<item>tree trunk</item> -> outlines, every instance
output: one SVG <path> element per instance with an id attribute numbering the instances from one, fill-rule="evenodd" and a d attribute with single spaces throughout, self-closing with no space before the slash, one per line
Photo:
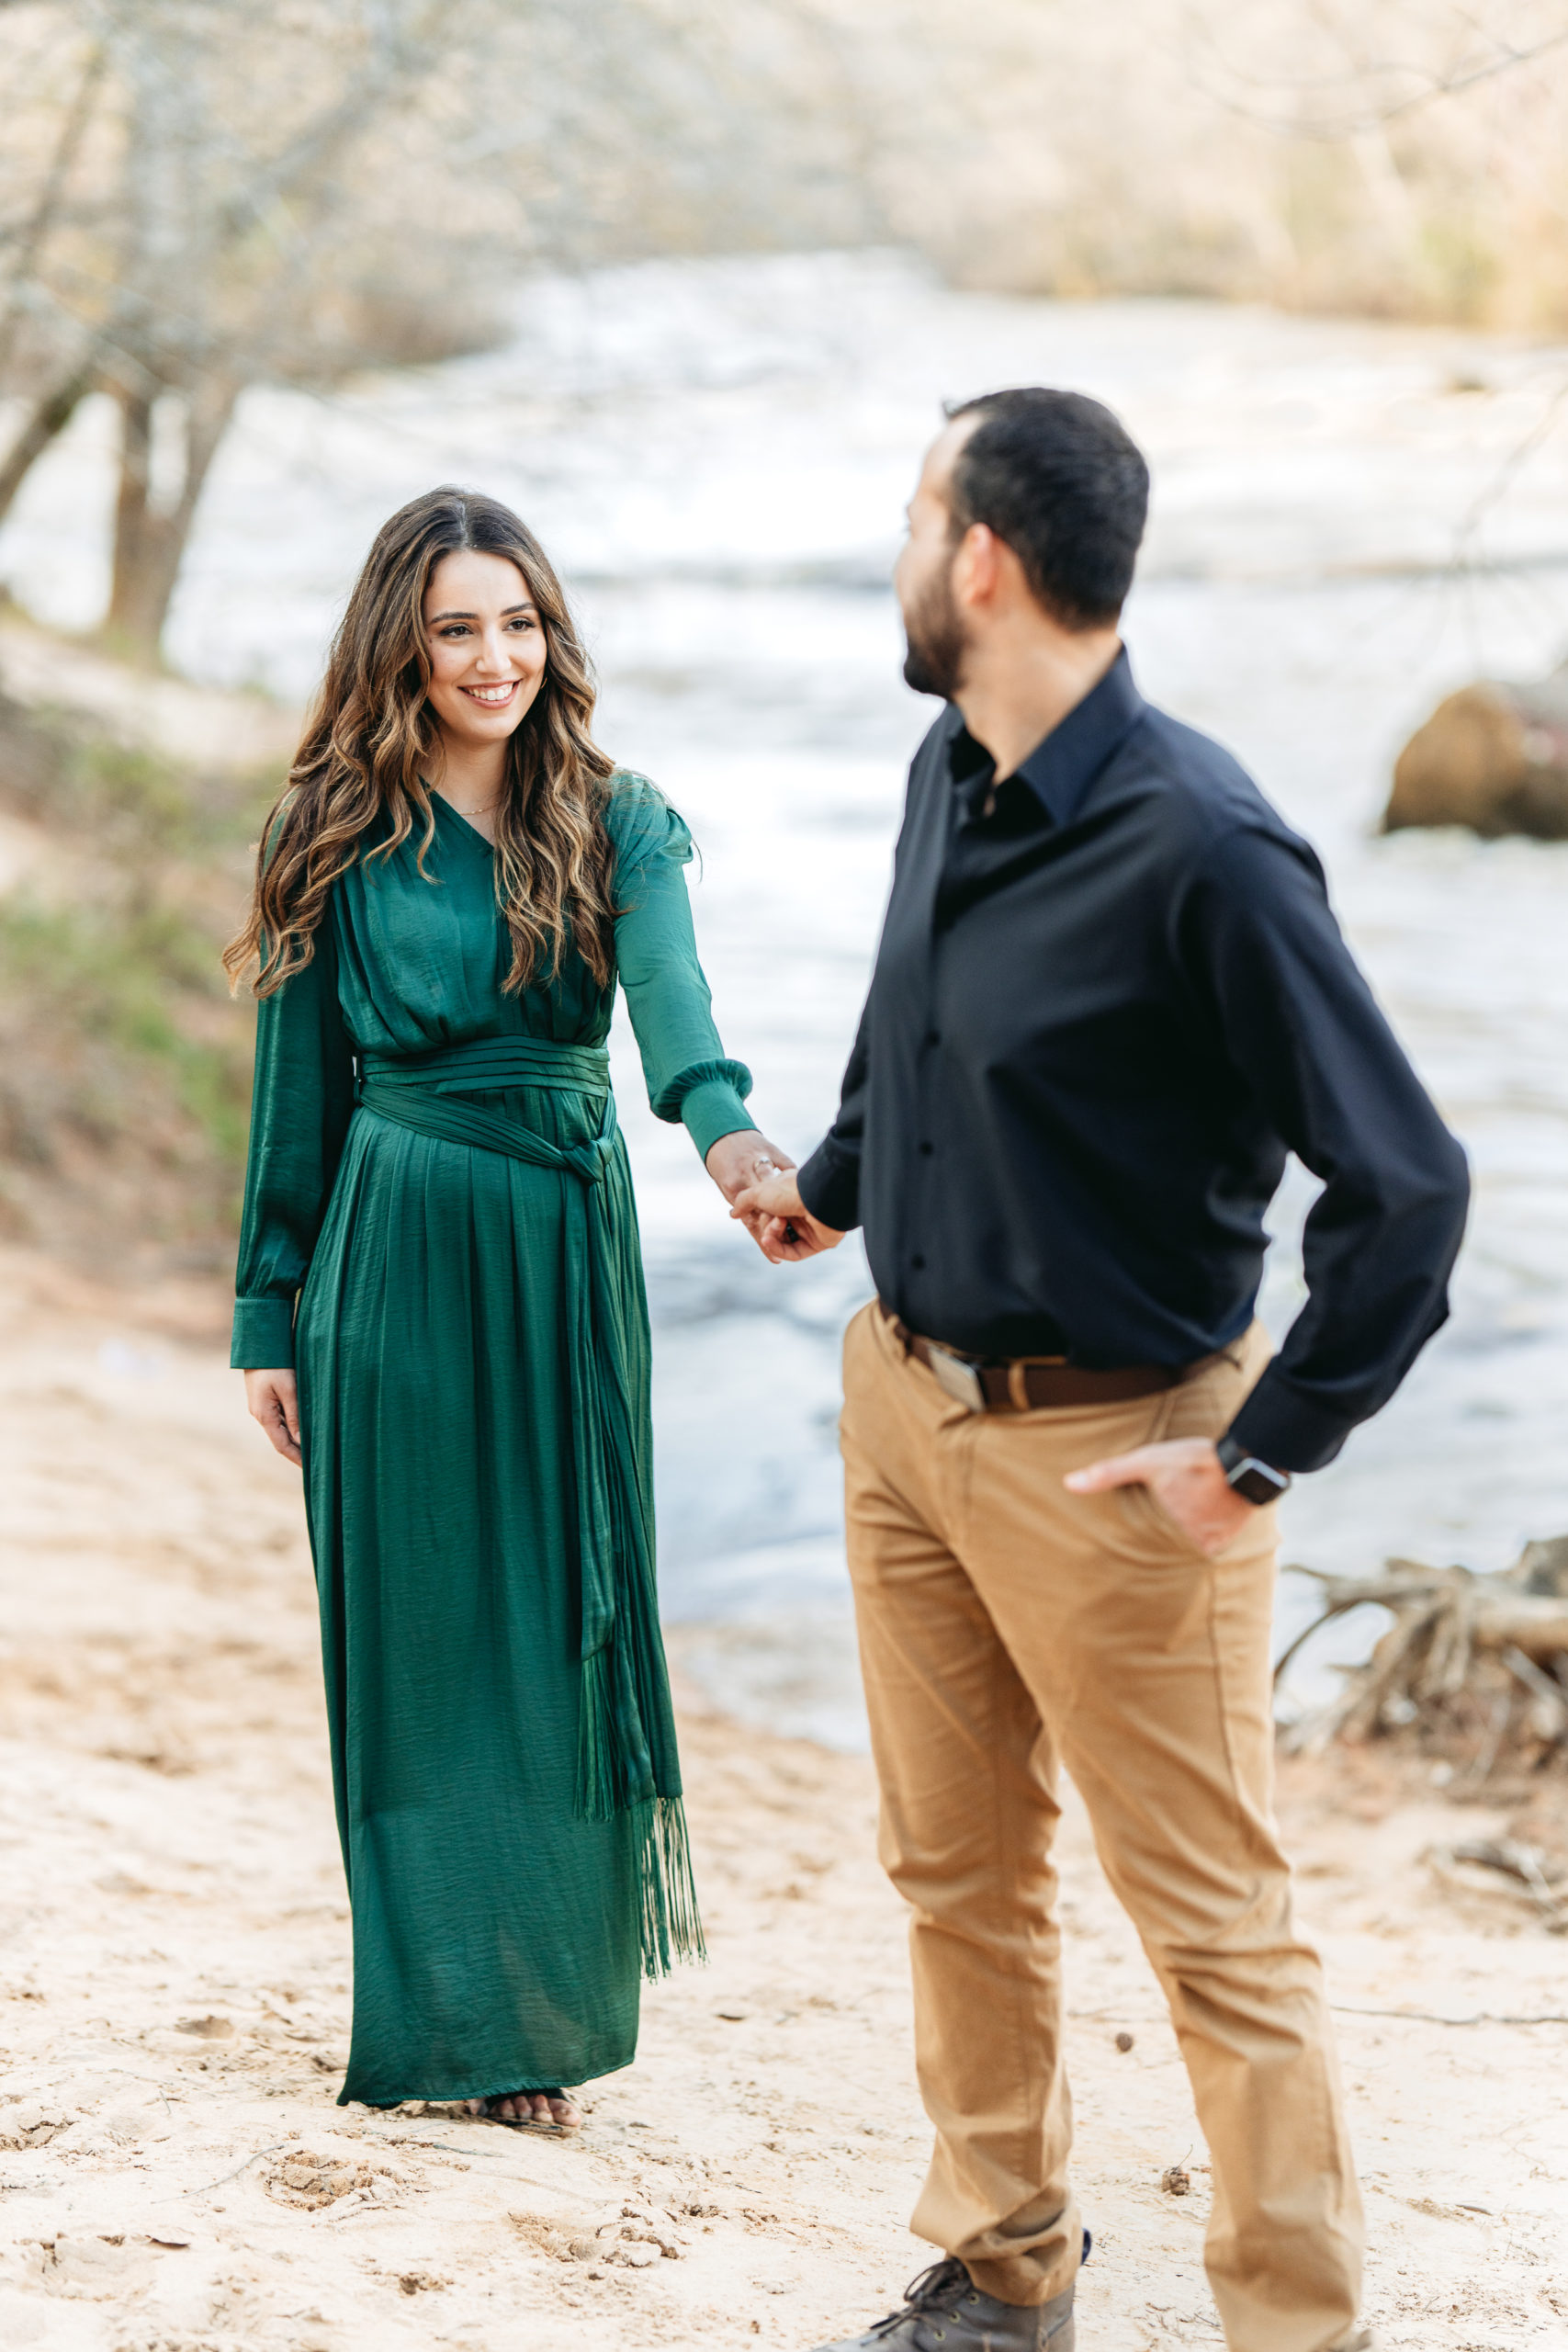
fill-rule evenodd
<path id="1" fill-rule="evenodd" d="M 185 401 L 183 481 L 173 505 L 155 500 L 152 480 L 154 393 L 144 390 L 120 391 L 122 435 L 119 483 L 116 514 L 111 596 L 103 632 L 114 650 L 147 667 L 157 665 L 164 628 L 207 473 L 231 420 L 241 387 L 230 379 L 213 379 L 201 383 Z"/>
<path id="2" fill-rule="evenodd" d="M 85 395 L 93 386 L 96 364 L 77 365 L 50 390 L 39 398 L 0 466 L 0 521 L 4 520 L 23 482 L 37 459 L 67 425 Z"/>

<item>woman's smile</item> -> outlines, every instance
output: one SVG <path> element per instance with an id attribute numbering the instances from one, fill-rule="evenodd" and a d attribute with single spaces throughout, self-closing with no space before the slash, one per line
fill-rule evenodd
<path id="1" fill-rule="evenodd" d="M 492 841 L 496 820 L 486 814 L 498 805 L 513 752 L 511 741 L 544 687 L 548 658 L 547 635 L 528 582 L 514 560 L 489 551 L 467 548 L 448 551 L 432 569 L 423 602 L 428 674 L 428 701 L 440 733 L 438 788 Z"/>

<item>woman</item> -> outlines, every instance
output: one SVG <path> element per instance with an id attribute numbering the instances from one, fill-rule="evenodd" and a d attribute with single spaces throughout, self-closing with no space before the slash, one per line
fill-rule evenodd
<path id="1" fill-rule="evenodd" d="M 615 768 L 590 738 L 594 690 L 555 571 L 525 526 L 494 501 L 446 488 L 412 502 L 382 528 L 349 601 L 313 718 L 265 839 L 249 920 L 225 955 L 231 979 L 259 963 L 256 1076 L 232 1349 L 252 1412 L 303 1476 L 321 1608 L 337 1813 L 354 1917 L 355 2013 L 342 2100 L 466 2099 L 503 2121 L 579 2122 L 564 2087 L 628 2064 L 635 2053 L 639 1978 L 702 1948 L 654 1587 L 647 1316 L 634 1203 L 604 1052 L 617 977 L 626 992 L 654 1112 L 682 1122 L 727 1198 L 783 1156 L 762 1144 L 744 1107 L 750 1075 L 723 1055 L 695 954 L 683 874 L 691 838 L 651 785 Z"/>

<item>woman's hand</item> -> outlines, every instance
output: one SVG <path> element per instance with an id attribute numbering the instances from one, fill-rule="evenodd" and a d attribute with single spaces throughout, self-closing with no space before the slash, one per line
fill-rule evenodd
<path id="1" fill-rule="evenodd" d="M 736 1131 L 718 1139 L 708 1151 L 705 1165 L 727 1201 L 733 1204 L 740 1193 L 773 1175 L 795 1166 L 790 1156 L 753 1129 Z M 760 1241 L 764 1217 L 742 1216 L 753 1237 Z"/>
<path id="2" fill-rule="evenodd" d="M 293 1369 L 247 1369 L 243 1375 L 248 1410 L 265 1431 L 272 1444 L 284 1457 L 298 1465 L 301 1463 L 297 1380 Z"/>

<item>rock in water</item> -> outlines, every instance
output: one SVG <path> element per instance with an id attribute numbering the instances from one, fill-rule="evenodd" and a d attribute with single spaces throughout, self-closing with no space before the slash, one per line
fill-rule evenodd
<path id="1" fill-rule="evenodd" d="M 1384 832 L 1413 827 L 1464 826 L 1484 838 L 1519 833 L 1547 840 L 1568 838 L 1568 668 L 1567 662 L 1544 680 L 1530 684 L 1483 681 L 1450 694 L 1408 741 L 1395 763 L 1393 790 L 1382 822 Z"/>

